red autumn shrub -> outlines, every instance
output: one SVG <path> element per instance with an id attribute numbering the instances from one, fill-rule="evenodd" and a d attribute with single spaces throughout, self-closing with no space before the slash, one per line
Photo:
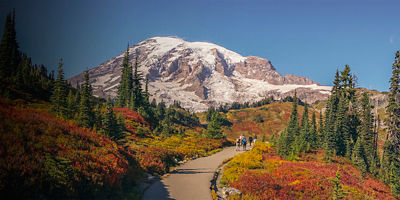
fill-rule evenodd
<path id="1" fill-rule="evenodd" d="M 128 108 L 114 108 L 114 112 L 115 111 L 122 114 L 125 118 L 127 120 L 129 120 L 139 122 L 142 124 L 148 124 L 144 118 L 138 113 L 137 112 L 132 110 Z"/>
<path id="2" fill-rule="evenodd" d="M 116 196 L 121 195 L 123 181 L 130 181 L 126 179 L 129 169 L 128 162 L 114 142 L 88 129 L 79 127 L 75 123 L 59 119 L 44 111 L 26 108 L 14 108 L 0 101 L 0 194 L 5 197 L 10 196 L 17 199 L 34 198 L 46 199 L 75 198 L 95 198 L 112 194 Z"/>
<path id="3" fill-rule="evenodd" d="M 390 188 L 380 181 L 369 176 L 363 178 L 359 171 L 342 158 L 335 159 L 335 163 L 330 164 L 314 161 L 303 161 L 297 162 L 281 160 L 279 156 L 275 154 L 273 150 L 269 149 L 263 153 L 264 169 L 259 169 L 255 170 L 247 169 L 239 177 L 236 181 L 230 184 L 231 186 L 239 189 L 245 195 L 253 196 L 259 199 L 332 199 L 334 186 L 332 180 L 335 176 L 340 162 L 340 172 L 342 189 L 346 194 L 346 199 L 364 199 L 372 197 L 376 199 L 394 199 L 390 192 Z"/>
<path id="4" fill-rule="evenodd" d="M 148 172 L 154 174 L 162 175 L 169 172 L 170 167 L 174 166 L 177 164 L 176 160 L 180 160 L 182 156 L 179 154 L 160 147 L 146 147 L 148 148 L 138 149 L 134 149 L 134 151 L 136 151 L 138 161 L 141 167 Z"/>

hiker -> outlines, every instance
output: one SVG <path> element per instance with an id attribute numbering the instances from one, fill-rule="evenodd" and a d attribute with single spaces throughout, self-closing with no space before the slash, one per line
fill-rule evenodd
<path id="1" fill-rule="evenodd" d="M 257 139 L 257 135 L 255 135 L 254 138 L 253 142 L 254 142 L 255 145 Z"/>
<path id="2" fill-rule="evenodd" d="M 244 136 L 242 140 L 243 150 L 246 151 L 246 144 L 247 142 L 245 137 Z"/>
<path id="3" fill-rule="evenodd" d="M 239 137 L 236 141 L 236 151 L 239 151 L 240 149 L 241 141 Z"/>
<path id="4" fill-rule="evenodd" d="M 251 148 L 252 145 L 253 139 L 251 135 L 249 138 L 249 145 Z"/>

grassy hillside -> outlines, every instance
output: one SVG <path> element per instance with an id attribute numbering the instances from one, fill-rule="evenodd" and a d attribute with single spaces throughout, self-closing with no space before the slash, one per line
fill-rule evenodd
<path id="1" fill-rule="evenodd" d="M 140 195 L 136 188 L 144 177 L 144 172 L 159 175 L 169 172 L 170 168 L 177 165 L 179 161 L 210 155 L 229 143 L 223 139 L 209 139 L 201 137 L 205 129 L 201 127 L 193 127 L 172 123 L 171 128 L 179 130 L 176 134 L 168 136 L 157 136 L 153 134 L 148 123 L 137 112 L 127 109 L 115 109 L 118 115 L 123 115 L 125 120 L 125 139 L 114 141 L 92 130 L 80 127 L 74 122 L 53 116 L 48 110 L 50 105 L 44 102 L 38 103 L 30 103 L 23 100 L 13 100 L 0 99 L 0 192 L 1 196 L 14 199 L 73 199 L 77 198 L 90 199 L 138 199 Z"/>
<path id="2" fill-rule="evenodd" d="M 350 164 L 351 162 L 343 158 L 338 157 L 328 164 L 322 161 L 323 156 L 323 152 L 315 152 L 312 154 L 308 154 L 299 161 L 289 161 L 281 159 L 274 151 L 269 144 L 258 142 L 252 150 L 235 156 L 225 167 L 221 180 L 221 184 L 225 186 L 235 187 L 243 193 L 243 199 L 333 199 L 335 189 L 344 196 L 344 199 L 396 199 L 391 195 L 390 188 L 379 180 L 369 176 L 362 176 L 356 168 Z M 334 180 L 340 181 L 339 187 L 335 187 Z M 241 199 L 237 196 L 232 196 L 228 199 Z M 339 180 L 336 174 L 337 172 L 340 176 Z"/>
<path id="3" fill-rule="evenodd" d="M 59 119 L 48 113 L 45 108 L 49 105 L 43 104 L 34 106 L 40 108 L 33 108 L 23 104 L 11 105 L 16 102 L 8 102 L 0 99 L 0 190 L 1 196 L 16 199 L 34 198 L 41 199 L 97 198 L 117 197 L 127 195 L 129 188 L 125 188 L 126 184 L 135 185 L 141 176 L 140 169 L 134 159 L 126 156 L 124 151 L 112 141 L 88 129 L 79 127 L 73 122 Z"/>
<path id="4" fill-rule="evenodd" d="M 272 135 L 277 136 L 287 125 L 290 115 L 292 107 L 292 102 L 275 102 L 270 104 L 259 107 L 253 108 L 249 108 L 238 110 L 231 110 L 226 113 L 226 118 L 234 125 L 230 126 L 224 127 L 224 132 L 228 138 L 234 139 L 240 137 L 238 136 L 243 135 L 247 137 L 257 135 L 260 140 L 263 136 L 267 139 L 271 137 Z M 304 110 L 304 106 L 299 106 L 299 116 L 301 120 L 301 115 Z M 319 119 L 319 112 L 320 111 L 316 112 L 317 120 Z M 312 112 L 309 112 L 310 117 L 311 119 Z"/>

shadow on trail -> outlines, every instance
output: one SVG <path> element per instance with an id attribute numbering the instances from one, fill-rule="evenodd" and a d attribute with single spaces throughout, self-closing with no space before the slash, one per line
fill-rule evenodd
<path id="1" fill-rule="evenodd" d="M 200 171 L 205 169 L 207 168 L 198 168 L 196 169 L 179 169 L 175 170 L 172 172 L 169 173 L 172 174 L 193 174 L 208 173 L 215 173 L 212 171 Z"/>
<path id="2" fill-rule="evenodd" d="M 142 200 L 175 200 L 169 197 L 170 196 L 168 191 L 166 187 L 161 181 L 162 180 L 157 180 L 156 182 L 152 184 L 152 185 L 145 193 L 143 197 L 142 196 Z"/>

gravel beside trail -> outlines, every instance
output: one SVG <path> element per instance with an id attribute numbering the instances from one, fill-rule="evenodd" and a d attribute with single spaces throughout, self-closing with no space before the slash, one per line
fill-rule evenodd
<path id="1" fill-rule="evenodd" d="M 210 156 L 196 159 L 188 162 L 182 165 L 165 177 L 155 182 L 146 190 L 142 199 L 145 200 L 164 200 L 168 199 L 183 200 L 204 200 L 211 199 L 210 182 L 212 180 L 214 173 L 222 162 L 226 159 L 234 156 L 244 151 L 236 151 L 234 147 L 227 147 L 221 151 Z"/>

